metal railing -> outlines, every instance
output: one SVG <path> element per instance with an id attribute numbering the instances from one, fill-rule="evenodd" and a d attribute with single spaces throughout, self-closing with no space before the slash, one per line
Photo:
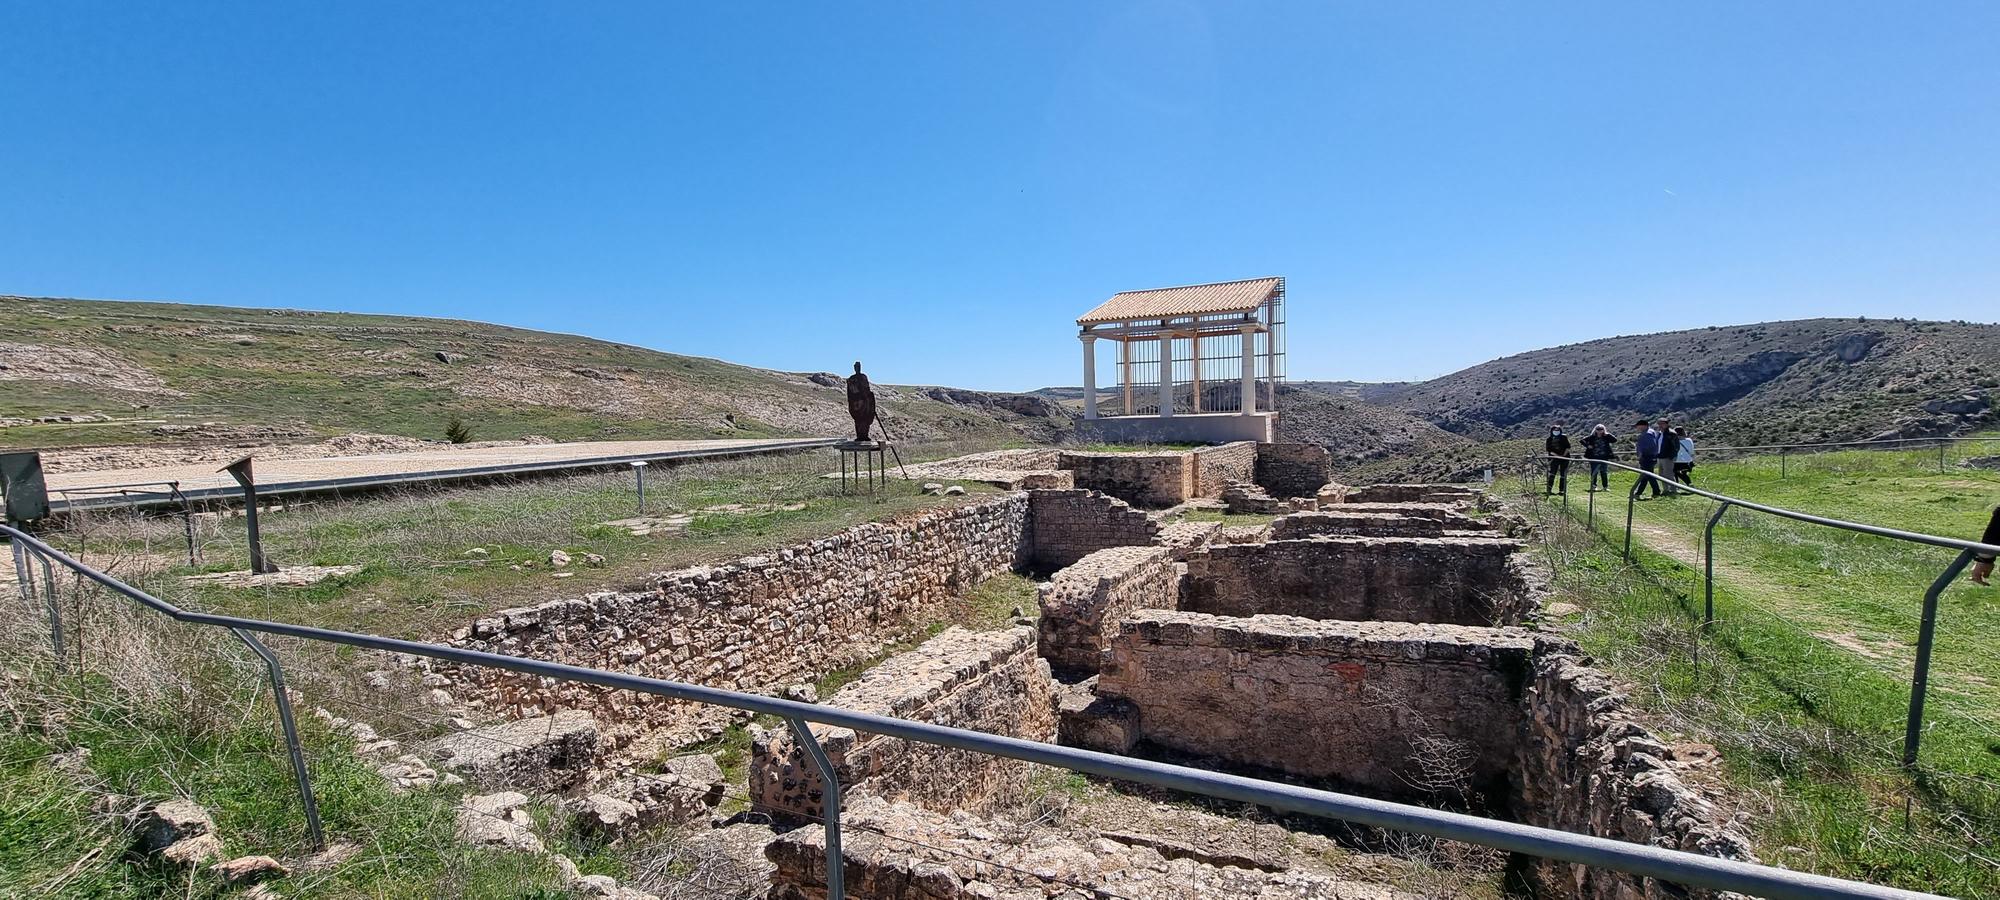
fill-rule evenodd
<path id="1" fill-rule="evenodd" d="M 1937 437 L 1874 439 L 1848 441 L 1700 447 L 1702 454 L 1730 454 L 1772 455 L 1778 457 L 1780 478 L 1788 477 L 1791 456 L 1814 455 L 1846 449 L 1870 450 L 1884 452 L 1905 452 L 1935 447 L 1937 451 L 1937 465 L 1940 473 L 1948 471 L 1947 450 L 1955 445 L 1970 443 L 2000 443 L 2000 436 L 1964 436 L 1960 437 Z"/>
<path id="2" fill-rule="evenodd" d="M 273 635 L 485 667 L 776 716 L 785 720 L 827 785 L 822 797 L 829 900 L 845 898 L 841 860 L 840 782 L 808 722 L 1050 766 L 1075 772 L 1389 830 L 1406 832 L 1704 888 L 1783 900 L 1817 898 L 1938 899 L 1935 895 L 1639 844 L 1058 745 L 754 694 L 519 657 L 357 633 L 184 610 L 83 563 L 13 527 L 0 525 L 0 534 L 10 538 L 25 598 L 33 602 L 31 568 L 40 563 L 57 658 L 62 656 L 61 626 L 50 566 L 57 563 L 101 587 L 181 623 L 228 629 L 266 661 L 313 842 L 324 845 L 280 664 L 254 635 Z"/>
<path id="3" fill-rule="evenodd" d="M 1544 455 L 1531 460 L 1544 464 L 1555 462 L 1601 464 L 1639 475 L 1627 497 L 1622 556 L 1630 563 L 1634 514 L 1641 491 L 1650 480 L 1666 491 L 1687 493 L 1717 501 L 1719 506 L 1707 520 L 1703 532 L 1703 627 L 1714 626 L 1713 546 L 1715 528 L 1728 509 L 1740 508 L 1822 527 L 1959 551 L 1924 593 L 1904 741 L 1903 766 L 1914 768 L 1921 739 L 1921 725 L 1928 687 L 1930 663 L 1935 636 L 1939 597 L 1976 556 L 2000 554 L 2000 546 L 1830 518 L 1758 503 L 1705 490 L 1646 469 L 1607 460 Z M 1594 507 L 1597 490 L 1588 492 L 1587 524 L 1594 529 Z"/>

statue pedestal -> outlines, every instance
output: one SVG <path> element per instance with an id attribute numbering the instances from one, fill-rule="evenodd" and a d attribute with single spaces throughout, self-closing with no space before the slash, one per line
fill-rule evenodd
<path id="1" fill-rule="evenodd" d="M 874 493 L 887 482 L 886 469 L 886 455 L 890 445 L 885 441 L 844 441 L 834 446 L 841 458 L 841 477 L 843 493 L 867 492 Z"/>

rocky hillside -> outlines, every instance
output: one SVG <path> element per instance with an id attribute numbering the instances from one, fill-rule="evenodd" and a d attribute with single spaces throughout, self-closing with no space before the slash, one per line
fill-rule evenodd
<path id="1" fill-rule="evenodd" d="M 1608 338 L 1509 356 L 1428 381 L 1385 385 L 1328 384 L 1319 389 L 1328 396 L 1363 399 L 1428 421 L 1443 429 L 1482 441 L 1538 435 L 1549 420 L 1562 418 L 1579 430 L 1592 422 L 1623 423 L 1664 412 L 1695 423 L 1711 437 L 1733 443 L 1832 440 L 1955 434 L 1994 426 L 2000 391 L 2000 325 L 1857 319 L 1813 319 Z"/>
<path id="2" fill-rule="evenodd" d="M 1306 382 L 1281 385 L 1279 435 L 1282 440 L 1323 444 L 1332 454 L 1337 468 L 1354 469 L 1371 462 L 1399 457 L 1432 456 L 1475 445 L 1475 440 L 1442 429 L 1402 410 L 1370 404 L 1340 391 L 1336 386 L 1325 382 Z"/>
<path id="3" fill-rule="evenodd" d="M 253 437 L 278 443 L 306 442 L 353 431 L 439 440 L 454 415 L 462 419 L 476 439 L 516 439 L 536 435 L 559 440 L 840 434 L 851 430 L 841 379 L 830 374 L 775 372 L 584 338 L 471 322 L 376 315 L 0 296 L 0 447 L 66 447 Z M 1073 416 L 1049 398 L 940 388 L 877 385 L 885 421 L 899 440 L 1054 441 L 1070 434 Z"/>

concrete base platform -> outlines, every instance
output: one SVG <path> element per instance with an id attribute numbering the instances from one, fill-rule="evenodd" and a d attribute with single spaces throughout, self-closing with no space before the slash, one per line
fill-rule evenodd
<path id="1" fill-rule="evenodd" d="M 1272 442 L 1276 416 L 1271 413 L 1240 414 L 1236 413 L 1206 413 L 1202 414 L 1179 414 L 1169 417 L 1147 416 L 1122 416 L 1080 420 L 1077 428 L 1080 436 L 1112 443 L 1223 443 L 1238 441 Z"/>

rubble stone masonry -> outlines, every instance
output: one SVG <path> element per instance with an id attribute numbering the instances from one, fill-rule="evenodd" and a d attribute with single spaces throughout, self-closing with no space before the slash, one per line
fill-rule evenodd
<path id="1" fill-rule="evenodd" d="M 1142 610 L 1127 617 L 1113 642 L 1095 689 L 1099 696 L 1127 700 L 1137 712 L 1138 740 L 1166 749 L 1365 790 L 1375 796 L 1426 800 L 1479 798 L 1495 807 L 1505 803 L 1507 778 L 1522 727 L 1520 697 L 1529 676 L 1534 637 L 1528 630 L 1410 623 L 1316 621 L 1287 616 L 1223 617 L 1190 612 Z"/>
<path id="2" fill-rule="evenodd" d="M 1252 480 L 1275 497 L 1314 497 L 1333 480 L 1330 454 L 1324 447 L 1314 444 L 1266 443 L 1256 445 L 1254 476 Z"/>
<path id="3" fill-rule="evenodd" d="M 975 632 L 952 627 L 912 651 L 888 659 L 823 702 L 830 706 L 1038 741 L 1053 741 L 1056 734 L 1054 687 L 1047 663 L 1037 658 L 1034 628 L 1023 625 L 1005 631 Z M 866 795 L 905 801 L 935 810 L 984 810 L 1022 800 L 1028 784 L 1029 764 L 985 754 L 855 732 L 851 729 L 812 725 L 838 776 L 843 796 Z M 750 796 L 755 810 L 794 819 L 817 815 L 822 809 L 825 783 L 787 729 L 756 734 L 751 751 Z"/>
<path id="4" fill-rule="evenodd" d="M 1194 471 L 1192 497 L 1219 498 L 1230 481 L 1249 482 L 1255 478 L 1260 444 L 1248 441 L 1241 441 L 1210 447 L 1199 448 L 1192 451 Z"/>
<path id="5" fill-rule="evenodd" d="M 1522 621 L 1533 603 L 1527 580 L 1516 557 L 1519 543 L 1499 538 L 1411 538 L 1319 537 L 1232 545 L 1213 545 L 1187 556 L 1188 576 L 1181 607 L 1187 611 L 1239 616 L 1267 614 L 1338 620 L 1428 622 L 1467 625 L 1513 624 Z"/>
<path id="6" fill-rule="evenodd" d="M 1063 452 L 1060 466 L 1071 471 L 1075 487 L 1103 492 L 1137 506 L 1153 508 L 1166 508 L 1182 503 L 1194 495 L 1196 483 L 1191 454 L 1177 450 L 1154 453 Z"/>
<path id="7" fill-rule="evenodd" d="M 1753 862 L 1749 841 L 1723 809 L 1681 776 L 1718 763 L 1712 748 L 1701 745 L 1667 746 L 1644 728 L 1607 674 L 1584 665 L 1574 644 L 1545 638 L 1538 650 L 1532 678 L 1524 697 L 1526 735 L 1517 745 L 1517 777 L 1512 805 L 1517 820 L 1533 825 Z M 1537 886 L 1537 895 L 1595 900 L 1667 899 L 1690 896 L 1684 889 L 1606 869 L 1524 858 L 1523 875 Z"/>
<path id="8" fill-rule="evenodd" d="M 735 689 L 759 691 L 806 679 L 870 656 L 925 621 L 937 619 L 956 595 L 983 579 L 1013 569 L 1026 557 L 1028 500 L 1021 493 L 929 511 L 897 521 L 865 524 L 830 536 L 714 567 L 696 567 L 655 576 L 646 590 L 602 593 L 491 613 L 453 637 L 455 646 Z M 461 696 L 513 717 L 544 715 L 560 709 L 589 709 L 601 725 L 633 729 L 685 724 L 700 706 L 566 682 L 554 683 L 488 668 L 440 666 L 460 686 Z"/>
<path id="9" fill-rule="evenodd" d="M 1070 565 L 1090 554 L 1109 547 L 1146 545 L 1154 543 L 1162 527 L 1143 512 L 1122 501 L 1096 491 L 1076 489 L 1072 490 L 1039 490 L 1029 492 L 1030 536 L 1029 564 L 1036 570 L 1046 572 Z"/>
<path id="10" fill-rule="evenodd" d="M 1038 591 L 1040 653 L 1065 678 L 1084 678 L 1098 671 L 1099 658 L 1122 617 L 1139 608 L 1177 608 L 1181 575 L 1166 546 L 1108 548 L 1093 553 L 1059 572 Z"/>

